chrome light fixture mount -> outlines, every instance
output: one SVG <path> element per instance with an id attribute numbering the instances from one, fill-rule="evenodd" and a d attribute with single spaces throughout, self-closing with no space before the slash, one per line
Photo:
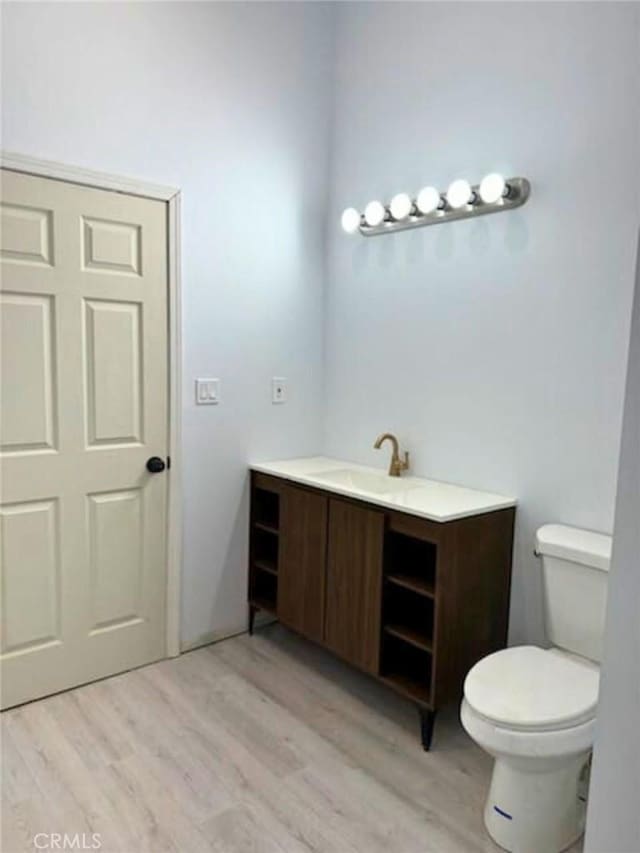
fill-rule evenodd
<path id="1" fill-rule="evenodd" d="M 454 207 L 447 200 L 447 192 L 440 193 L 440 201 L 437 206 L 427 212 L 422 212 L 421 207 L 429 209 L 436 201 L 429 199 L 429 204 L 419 204 L 417 199 L 411 199 L 411 208 L 409 213 L 399 218 L 393 217 L 394 209 L 400 207 L 400 213 L 405 213 L 404 206 L 398 204 L 399 196 L 394 196 L 393 205 L 384 205 L 384 217 L 376 224 L 368 224 L 368 218 L 375 222 L 380 217 L 380 210 L 376 209 L 377 216 L 373 217 L 362 216 L 358 226 L 346 229 L 350 234 L 358 231 L 361 235 L 369 237 L 399 232 L 416 228 L 512 210 L 524 205 L 529 198 L 531 189 L 529 180 L 520 176 L 504 179 L 504 188 L 499 197 L 494 200 L 496 185 L 500 189 L 499 175 L 490 175 L 484 180 L 493 179 L 489 187 L 494 190 L 492 194 L 487 193 L 487 184 L 471 185 L 467 202 Z M 483 200 L 483 195 L 488 196 L 493 200 L 487 201 Z M 461 186 L 463 181 L 453 182 Z M 430 187 L 431 194 L 435 195 Z"/>

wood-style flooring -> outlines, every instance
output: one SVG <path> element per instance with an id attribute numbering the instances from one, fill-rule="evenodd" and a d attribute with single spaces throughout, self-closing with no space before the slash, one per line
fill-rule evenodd
<path id="1" fill-rule="evenodd" d="M 485 835 L 481 814 L 492 763 L 469 739 L 459 725 L 455 707 L 437 721 L 432 752 L 424 753 L 420 745 L 416 710 L 384 687 L 274 624 L 249 637 L 245 635 L 5 712 L 2 716 L 2 853 L 33 852 L 36 833 L 78 834 L 88 847 L 98 832 L 104 853 L 342 853 L 438 853 L 499 850 Z"/>

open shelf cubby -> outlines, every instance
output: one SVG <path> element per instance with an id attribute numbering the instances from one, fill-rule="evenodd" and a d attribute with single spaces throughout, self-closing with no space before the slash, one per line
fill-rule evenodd
<path id="1" fill-rule="evenodd" d="M 278 572 L 277 565 L 277 561 L 268 559 L 261 558 L 263 559 L 254 559 L 254 565 L 257 570 L 265 572 L 277 577 Z"/>
<path id="2" fill-rule="evenodd" d="M 433 600 L 416 594 L 412 591 L 400 586 L 389 584 L 385 590 L 383 605 L 383 632 L 390 635 L 425 652 L 432 653 L 433 644 L 434 606 Z"/>
<path id="3" fill-rule="evenodd" d="M 402 587 L 424 597 L 433 598 L 435 594 L 436 563 L 437 551 L 435 544 L 394 531 L 387 531 L 385 538 L 385 551 L 384 556 L 385 576 L 388 583 Z"/>
<path id="4" fill-rule="evenodd" d="M 397 690 L 412 699 L 424 704 L 430 704 L 431 696 L 432 657 L 430 653 L 407 643 L 403 640 L 389 633 L 384 633 L 382 640 L 380 675 L 382 679 L 390 684 Z"/>
<path id="5" fill-rule="evenodd" d="M 387 530 L 385 537 L 380 676 L 405 695 L 423 704 L 429 705 L 431 700 L 431 682 L 433 658 L 437 547 L 433 543 L 393 530 Z"/>
<path id="6" fill-rule="evenodd" d="M 277 493 L 260 488 L 255 488 L 253 495 L 253 503 L 254 523 L 258 528 L 276 533 L 279 529 L 280 503 L 279 496 Z"/>
<path id="7" fill-rule="evenodd" d="M 280 497 L 277 492 L 257 487 L 252 492 L 252 530 L 250 544 L 251 557 L 250 561 L 249 598 L 252 606 L 275 614 L 277 609 L 280 506 Z"/>
<path id="8" fill-rule="evenodd" d="M 250 602 L 261 609 L 275 614 L 277 605 L 277 576 L 266 572 L 256 571 L 251 579 Z"/>
<path id="9" fill-rule="evenodd" d="M 263 529 L 256 527 L 253 534 L 252 551 L 252 561 L 254 566 L 267 570 L 271 570 L 273 573 L 277 572 L 278 562 L 278 555 L 279 541 L 278 537 L 271 534 Z"/>

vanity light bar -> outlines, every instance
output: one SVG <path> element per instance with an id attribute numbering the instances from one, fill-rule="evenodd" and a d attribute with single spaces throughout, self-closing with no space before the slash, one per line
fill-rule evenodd
<path id="1" fill-rule="evenodd" d="M 341 224 L 346 233 L 360 232 L 363 236 L 374 236 L 509 210 L 522 206 L 528 200 L 530 193 L 530 182 L 525 178 L 516 177 L 505 179 L 496 173 L 485 176 L 479 185 L 470 185 L 466 180 L 460 179 L 452 182 L 444 193 L 433 187 L 425 187 L 413 198 L 403 193 L 396 195 L 387 206 L 376 200 L 368 202 L 363 213 L 354 208 L 348 208 L 342 213 Z"/>

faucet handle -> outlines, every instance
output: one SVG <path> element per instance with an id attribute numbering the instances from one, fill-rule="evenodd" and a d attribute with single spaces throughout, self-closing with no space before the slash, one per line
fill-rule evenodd
<path id="1" fill-rule="evenodd" d="M 405 450 L 404 455 L 404 459 L 401 464 L 402 466 L 402 470 L 408 470 L 410 465 L 409 460 L 409 452 Z"/>

